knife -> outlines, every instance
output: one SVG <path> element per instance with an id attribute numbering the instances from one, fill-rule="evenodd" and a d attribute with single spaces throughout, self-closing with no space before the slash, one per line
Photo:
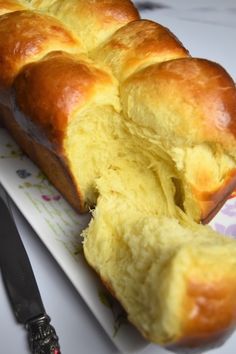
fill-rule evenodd
<path id="1" fill-rule="evenodd" d="M 3 279 L 11 305 L 13 309 L 16 318 L 18 322 L 24 325 L 28 332 L 28 338 L 30 349 L 33 354 L 60 354 L 60 348 L 54 327 L 50 323 L 50 318 L 46 313 L 37 284 L 33 272 L 29 259 L 17 229 L 8 196 L 5 203 L 0 197 L 0 267 Z"/>

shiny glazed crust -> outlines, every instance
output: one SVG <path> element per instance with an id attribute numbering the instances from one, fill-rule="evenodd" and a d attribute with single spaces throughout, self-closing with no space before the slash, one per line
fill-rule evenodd
<path id="1" fill-rule="evenodd" d="M 188 52 L 174 35 L 168 29 L 157 23 L 147 20 L 137 20 L 139 21 L 134 21 L 121 28 L 103 44 L 97 48 L 91 53 L 95 60 L 111 67 L 114 74 L 121 81 L 133 74 L 134 72 L 156 63 L 160 63 L 169 60 L 189 56 Z"/>
<path id="2" fill-rule="evenodd" d="M 44 57 L 48 53 L 58 50 L 62 50 L 73 53 L 84 51 L 79 41 L 69 30 L 65 29 L 59 21 L 50 16 L 44 15 L 30 11 L 21 11 L 19 12 L 13 12 L 0 17 L 0 59 L 1 65 L 0 88 L 5 88 L 11 85 L 13 80 L 22 67 L 29 62 L 37 61 Z M 19 41 L 15 41 L 17 37 Z"/>

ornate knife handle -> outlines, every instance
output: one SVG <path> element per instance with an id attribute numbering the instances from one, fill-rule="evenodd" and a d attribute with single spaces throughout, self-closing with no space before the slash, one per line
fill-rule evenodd
<path id="1" fill-rule="evenodd" d="M 60 348 L 57 335 L 54 328 L 50 323 L 50 317 L 45 314 L 41 316 L 31 320 L 27 322 L 26 327 L 28 331 L 28 338 L 31 351 L 34 354 L 61 354 Z"/>

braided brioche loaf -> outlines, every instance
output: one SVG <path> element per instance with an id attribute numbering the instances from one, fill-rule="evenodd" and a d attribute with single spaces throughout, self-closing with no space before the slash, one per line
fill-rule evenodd
<path id="1" fill-rule="evenodd" d="M 96 205 L 90 225 L 84 232 L 84 251 L 87 261 L 97 272 L 105 284 L 126 309 L 130 321 L 151 341 L 181 349 L 214 345 L 234 328 L 236 320 L 236 242 L 217 233 L 200 223 L 211 219 L 236 186 L 236 89 L 232 79 L 220 65 L 206 60 L 193 58 L 173 34 L 161 25 L 147 20 L 140 20 L 137 11 L 129 0 L 27 0 L 23 1 L 0 0 L 0 120 L 22 148 L 39 166 L 75 209 L 82 213 Z"/>

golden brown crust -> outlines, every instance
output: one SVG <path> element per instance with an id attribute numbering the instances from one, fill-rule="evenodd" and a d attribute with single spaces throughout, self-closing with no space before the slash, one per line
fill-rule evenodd
<path id="1" fill-rule="evenodd" d="M 120 27 L 125 24 L 131 21 L 135 20 L 139 18 L 139 14 L 132 1 L 128 0 L 109 0 L 105 1 L 95 0 L 85 0 L 81 2 L 82 6 L 87 5 L 87 11 L 91 14 L 93 11 L 96 12 L 98 18 L 99 18 L 102 24 L 103 21 L 103 26 L 109 26 L 114 23 L 119 24 Z"/>
<path id="2" fill-rule="evenodd" d="M 34 7 L 42 9 L 46 8 L 48 13 L 52 14 L 63 21 L 65 23 L 76 33 L 77 33 L 87 48 L 89 50 L 93 49 L 106 39 L 119 28 L 132 21 L 140 18 L 138 12 L 133 4 L 130 0 L 108 0 L 104 1 L 98 0 L 77 0 L 63 1 L 59 0 L 53 1 L 37 1 L 31 1 L 31 3 Z"/>
<path id="3" fill-rule="evenodd" d="M 79 19 L 80 17 L 84 20 L 88 20 L 84 15 L 89 15 L 90 19 L 95 13 L 97 18 L 101 25 L 105 26 L 109 26 L 115 22 L 126 23 L 135 19 L 139 18 L 139 14 L 132 1 L 128 0 L 107 0 L 103 1 L 99 0 L 77 0 L 73 1 L 49 0 L 28 0 L 33 8 L 38 9 L 46 9 L 50 12 L 50 9 L 57 9 L 57 14 L 61 11 L 66 14 L 73 9 L 75 13 L 70 15 Z"/>
<path id="4" fill-rule="evenodd" d="M 212 341 L 223 336 L 235 326 L 236 322 L 236 304 L 235 300 L 236 296 L 236 283 L 234 278 L 227 278 L 225 277 L 214 282 L 204 281 L 199 282 L 187 279 L 188 286 L 186 296 L 183 300 L 183 316 L 184 322 L 182 336 L 178 343 L 194 346 Z"/>
<path id="5" fill-rule="evenodd" d="M 136 71 L 152 64 L 174 59 L 188 56 L 188 51 L 184 48 L 182 44 L 168 29 L 157 23 L 147 20 L 137 20 L 129 23 L 117 31 L 109 38 L 107 42 L 92 53 L 94 59 L 103 63 L 111 67 L 113 72 L 118 79 L 123 80 Z"/>
<path id="6" fill-rule="evenodd" d="M 25 7 L 13 0 L 0 0 L 0 16 L 6 13 L 8 13 L 16 11 L 24 10 L 25 8 Z"/>
<path id="7" fill-rule="evenodd" d="M 60 22 L 53 18 L 44 14 L 44 15 L 30 11 L 18 11 L 4 15 L 0 17 L 0 61 L 1 65 L 0 80 L 0 87 L 4 87 L 9 86 L 16 75 L 23 65 L 33 61 L 38 60 L 48 53 L 54 50 L 63 50 L 71 52 L 82 52 L 82 46 L 79 42 Z"/>
<path id="8" fill-rule="evenodd" d="M 49 147 L 63 154 L 63 140 L 67 132 L 67 127 L 72 117 L 72 113 L 81 109 L 89 103 L 97 93 L 101 89 L 112 83 L 112 79 L 109 74 L 93 65 L 89 60 L 80 59 L 80 57 L 71 55 L 61 52 L 55 52 L 50 54 L 42 60 L 35 63 L 30 64 L 24 68 L 14 82 L 15 96 L 17 109 L 16 118 L 25 130 L 34 133 L 37 129 L 35 139 Z M 28 119 L 24 119 L 25 115 Z M 44 139 L 47 138 L 48 142 Z"/>
<path id="9" fill-rule="evenodd" d="M 39 144 L 26 133 L 17 123 L 10 109 L 0 104 L 0 121 L 21 148 L 29 157 L 45 174 L 51 182 L 65 198 L 75 210 L 81 213 L 86 211 L 85 208 L 81 193 L 78 187 L 74 182 L 69 170 L 67 169 L 66 165 L 60 157 L 41 144 Z"/>

